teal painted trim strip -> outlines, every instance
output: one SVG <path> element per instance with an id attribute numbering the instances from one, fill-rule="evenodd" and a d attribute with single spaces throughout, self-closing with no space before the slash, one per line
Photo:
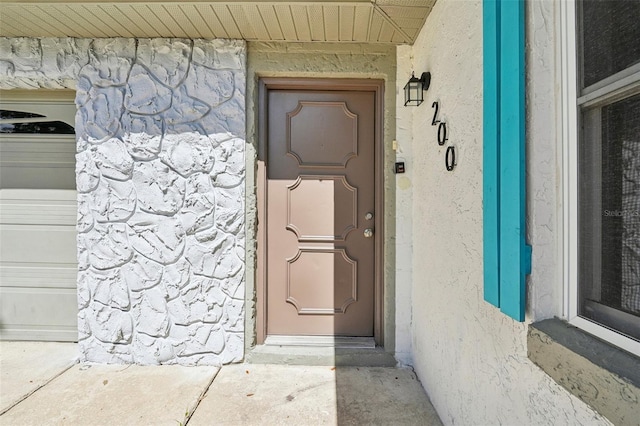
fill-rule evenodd
<path id="1" fill-rule="evenodd" d="M 499 207 L 498 203 L 499 177 L 498 171 L 499 159 L 498 143 L 499 139 L 499 64 L 498 60 L 499 46 L 499 0 L 483 0 L 483 7 L 483 226 L 484 300 L 496 306 L 500 307 L 499 278 Z"/>
<path id="2" fill-rule="evenodd" d="M 499 227 L 500 307 L 502 312 L 519 321 L 524 321 L 525 314 L 526 276 L 526 267 L 530 260 L 525 238 L 526 192 L 525 155 L 525 21 L 524 0 L 502 0 L 500 7 L 500 139 L 499 149 L 500 153 Z"/>

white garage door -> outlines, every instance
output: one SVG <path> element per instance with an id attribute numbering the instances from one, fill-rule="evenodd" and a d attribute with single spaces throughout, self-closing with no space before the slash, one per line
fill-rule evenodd
<path id="1" fill-rule="evenodd" d="M 75 145 L 74 124 L 75 109 L 73 91 L 0 91 L 0 340 L 28 340 L 77 341 L 77 310 L 76 277 L 77 273 L 76 236 Z"/>

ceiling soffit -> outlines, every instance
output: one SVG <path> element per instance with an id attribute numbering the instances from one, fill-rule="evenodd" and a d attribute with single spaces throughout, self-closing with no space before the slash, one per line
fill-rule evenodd
<path id="1" fill-rule="evenodd" d="M 102 2 L 75 0 L 65 1 L 40 0 L 14 1 L 0 0 L 0 37 L 75 37 L 86 38 L 137 37 L 226 38 L 253 41 L 314 42 L 341 42 L 413 44 L 436 0 L 313 1 L 181 1 L 177 2 L 155 1 L 120 1 Z"/>

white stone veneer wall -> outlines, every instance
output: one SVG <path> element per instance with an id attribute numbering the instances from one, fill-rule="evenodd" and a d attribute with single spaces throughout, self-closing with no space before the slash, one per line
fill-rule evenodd
<path id="1" fill-rule="evenodd" d="M 1 39 L 0 44 L 0 88 L 75 88 L 78 111 L 76 118 L 77 151 L 76 162 L 78 199 L 78 259 L 79 345 L 83 360 L 96 362 L 199 365 L 227 363 L 242 360 L 244 348 L 244 225 L 246 47 L 243 41 L 166 39 Z"/>
<path id="2" fill-rule="evenodd" d="M 444 424 L 479 425 L 593 425 L 608 424 L 607 420 L 555 382 L 527 358 L 527 326 L 530 321 L 561 314 L 561 264 L 558 260 L 559 239 L 557 223 L 559 208 L 555 129 L 557 125 L 554 95 L 558 95 L 555 79 L 555 18 L 553 0 L 527 2 L 527 60 L 528 66 L 527 123 L 529 210 L 529 241 L 533 246 L 533 273 L 529 282 L 527 322 L 517 323 L 483 300 L 482 193 L 482 87 L 482 0 L 438 0 L 412 49 L 410 62 L 398 60 L 398 75 L 431 71 L 432 80 L 423 105 L 416 108 L 398 108 L 399 125 L 405 127 L 407 114 L 412 120 L 412 152 L 406 151 L 407 163 L 413 165 L 413 246 L 412 333 L 413 365 Z M 437 127 L 431 126 L 432 101 L 440 101 L 439 119 L 447 122 L 448 144 L 456 147 L 457 166 L 453 172 L 445 171 L 444 148 L 437 145 Z M 399 139 L 400 147 L 408 142 Z"/>

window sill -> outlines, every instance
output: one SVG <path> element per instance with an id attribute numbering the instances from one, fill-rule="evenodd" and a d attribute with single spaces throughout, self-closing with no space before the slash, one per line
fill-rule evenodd
<path id="1" fill-rule="evenodd" d="M 528 336 L 528 357 L 558 383 L 615 424 L 637 424 L 640 410 L 640 358 L 617 348 L 559 319 L 550 319 L 529 325 Z"/>

